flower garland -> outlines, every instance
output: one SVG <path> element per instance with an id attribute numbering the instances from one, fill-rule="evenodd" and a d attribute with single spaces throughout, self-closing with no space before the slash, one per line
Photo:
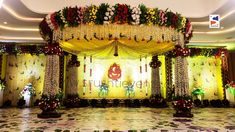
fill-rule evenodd
<path id="1" fill-rule="evenodd" d="M 158 18 L 159 18 L 157 14 L 158 14 L 158 10 L 156 9 L 149 9 L 147 12 L 146 18 L 147 22 L 147 25 L 151 25 L 159 23 L 158 22 Z"/>
<path id="2" fill-rule="evenodd" d="M 46 55 L 57 55 L 61 56 L 63 54 L 62 50 L 59 45 L 58 43 L 54 43 L 52 44 L 48 44 L 46 47 L 45 45 L 44 52 Z"/>
<path id="3" fill-rule="evenodd" d="M 208 57 L 215 56 L 213 57 L 218 58 L 222 56 L 228 56 L 228 50 L 226 49 L 221 48 L 215 49 L 208 49 L 202 48 L 204 49 L 196 48 L 182 48 L 181 46 L 177 45 L 176 45 L 174 50 L 170 51 L 164 55 L 166 55 L 166 56 L 174 58 L 180 56 L 184 57 L 191 56 L 189 57 L 200 56 L 204 56 Z"/>
<path id="4" fill-rule="evenodd" d="M 125 4 L 116 4 L 115 6 L 111 6 L 107 4 L 102 4 L 98 6 L 93 5 L 85 7 L 67 7 L 61 10 L 48 15 L 44 19 L 40 24 L 40 32 L 44 39 L 49 41 L 52 37 L 52 32 L 59 29 L 62 30 L 66 27 L 76 27 L 82 24 L 86 24 L 91 25 L 96 24 L 100 25 L 101 24 L 109 24 L 113 23 L 118 24 L 126 24 L 137 25 L 141 24 L 150 25 L 157 25 L 162 26 L 171 27 L 178 31 L 183 33 L 188 40 L 192 35 L 192 26 L 190 22 L 187 18 L 183 17 L 179 14 L 168 11 L 159 10 L 158 8 L 148 8 L 144 5 L 140 5 L 137 7 L 131 7 Z"/>
<path id="5" fill-rule="evenodd" d="M 91 6 L 86 9 L 88 10 L 85 10 L 84 15 L 84 23 L 87 23 L 89 25 L 94 25 L 96 21 L 97 16 L 96 15 L 97 12 L 99 7 L 98 7 L 94 5 Z"/>
<path id="6" fill-rule="evenodd" d="M 132 7 L 131 11 L 132 9 L 131 13 L 133 14 L 131 14 L 132 20 L 131 24 L 135 25 L 139 25 L 140 23 L 140 16 L 141 12 L 139 7 Z"/>
<path id="7" fill-rule="evenodd" d="M 150 67 L 156 69 L 156 68 L 161 66 L 161 62 L 159 60 L 157 55 L 152 57 L 152 61 L 149 63 Z"/>
<path id="8" fill-rule="evenodd" d="M 110 23 L 113 19 L 115 8 L 108 5 L 107 10 L 105 13 L 104 20 L 104 22 L 102 23 L 106 24 L 110 24 Z"/>
<path id="9" fill-rule="evenodd" d="M 124 24 L 128 22 L 129 12 L 129 7 L 131 7 L 125 4 L 117 4 L 113 7 L 115 8 L 115 12 L 114 23 L 120 24 Z"/>

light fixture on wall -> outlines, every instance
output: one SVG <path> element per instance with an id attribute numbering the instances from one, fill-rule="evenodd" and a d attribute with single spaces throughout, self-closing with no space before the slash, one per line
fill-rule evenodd
<path id="1" fill-rule="evenodd" d="M 0 9 L 2 7 L 3 1 L 4 0 L 0 0 Z"/>

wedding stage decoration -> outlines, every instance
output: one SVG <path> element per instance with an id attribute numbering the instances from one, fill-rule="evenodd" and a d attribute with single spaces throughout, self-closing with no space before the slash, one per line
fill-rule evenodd
<path id="1" fill-rule="evenodd" d="M 99 80 L 106 79 L 106 80 L 111 79 L 114 83 L 120 80 L 133 82 L 133 78 L 140 81 L 139 89 L 140 93 L 144 92 L 146 96 L 149 96 L 147 83 L 149 79 L 148 77 L 149 69 L 147 64 L 149 55 L 152 59 L 150 65 L 152 72 L 152 83 L 158 80 L 156 84 L 152 86 L 153 95 L 157 94 L 160 95 L 160 75 L 159 68 L 161 64 L 157 56 L 167 53 L 170 54 L 174 53 L 175 61 L 175 91 L 177 96 L 189 95 L 187 61 L 185 57 L 189 55 L 189 50 L 184 46 L 192 36 L 192 26 L 189 20 L 177 13 L 166 10 L 161 10 L 157 8 L 149 8 L 142 4 L 136 7 L 124 4 L 108 5 L 110 4 L 102 4 L 98 6 L 93 5 L 84 7 L 65 7 L 64 9 L 48 14 L 39 26 L 41 35 L 48 43 L 48 44 L 44 51 L 47 55 L 45 82 L 43 93 L 48 96 L 55 96 L 58 92 L 58 69 L 59 55 L 62 55 L 60 47 L 65 51 L 83 58 L 83 71 L 82 75 L 83 81 L 83 97 L 87 94 L 92 94 L 93 86 L 90 80 L 97 76 L 94 66 L 94 59 L 111 59 L 114 63 L 110 67 L 108 71 L 108 79 L 100 77 Z M 132 72 L 136 75 L 131 76 L 123 73 L 123 68 L 117 63 L 114 62 L 121 59 L 138 60 L 139 58 L 139 72 Z M 103 82 L 100 86 L 100 91 L 98 95 L 104 97 L 109 93 L 109 85 Z M 128 87 L 128 91 L 130 92 L 134 87 Z M 137 73 L 141 77 L 137 78 Z"/>

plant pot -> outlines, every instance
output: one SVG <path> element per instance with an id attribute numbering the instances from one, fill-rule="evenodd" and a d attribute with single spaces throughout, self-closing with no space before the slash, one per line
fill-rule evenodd
<path id="1" fill-rule="evenodd" d="M 173 114 L 174 117 L 185 117 L 192 118 L 193 116 L 192 112 L 191 114 L 191 109 L 185 108 L 181 108 L 183 109 L 176 109 L 176 113 Z"/>
<path id="2" fill-rule="evenodd" d="M 59 105 L 59 101 L 54 98 L 42 98 L 39 103 L 39 107 L 42 111 L 42 113 L 38 114 L 38 118 L 57 118 L 61 117 L 61 114 L 56 111 L 56 110 Z"/>
<path id="3" fill-rule="evenodd" d="M 61 116 L 62 115 L 55 110 L 52 111 L 42 111 L 42 113 L 38 114 L 37 117 L 40 118 L 60 118 Z"/>

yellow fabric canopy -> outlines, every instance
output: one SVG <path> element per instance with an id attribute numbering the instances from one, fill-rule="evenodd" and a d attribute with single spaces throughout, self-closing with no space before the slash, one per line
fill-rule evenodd
<path id="1" fill-rule="evenodd" d="M 113 57 L 115 51 L 115 47 L 117 47 L 117 52 L 119 57 L 124 58 L 138 58 L 141 56 L 146 56 L 158 54 L 161 54 L 168 51 L 172 50 L 174 47 L 174 43 L 172 42 L 166 42 L 158 43 L 154 41 L 146 42 L 148 41 L 139 41 L 137 42 L 134 40 L 123 39 L 119 40 L 106 40 L 108 39 L 102 40 L 94 40 L 96 39 L 90 40 L 83 40 L 71 39 L 73 40 L 66 41 L 62 41 L 61 40 L 60 45 L 64 50 L 69 52 L 73 54 L 85 55 L 92 56 L 98 58 L 108 58 Z"/>

